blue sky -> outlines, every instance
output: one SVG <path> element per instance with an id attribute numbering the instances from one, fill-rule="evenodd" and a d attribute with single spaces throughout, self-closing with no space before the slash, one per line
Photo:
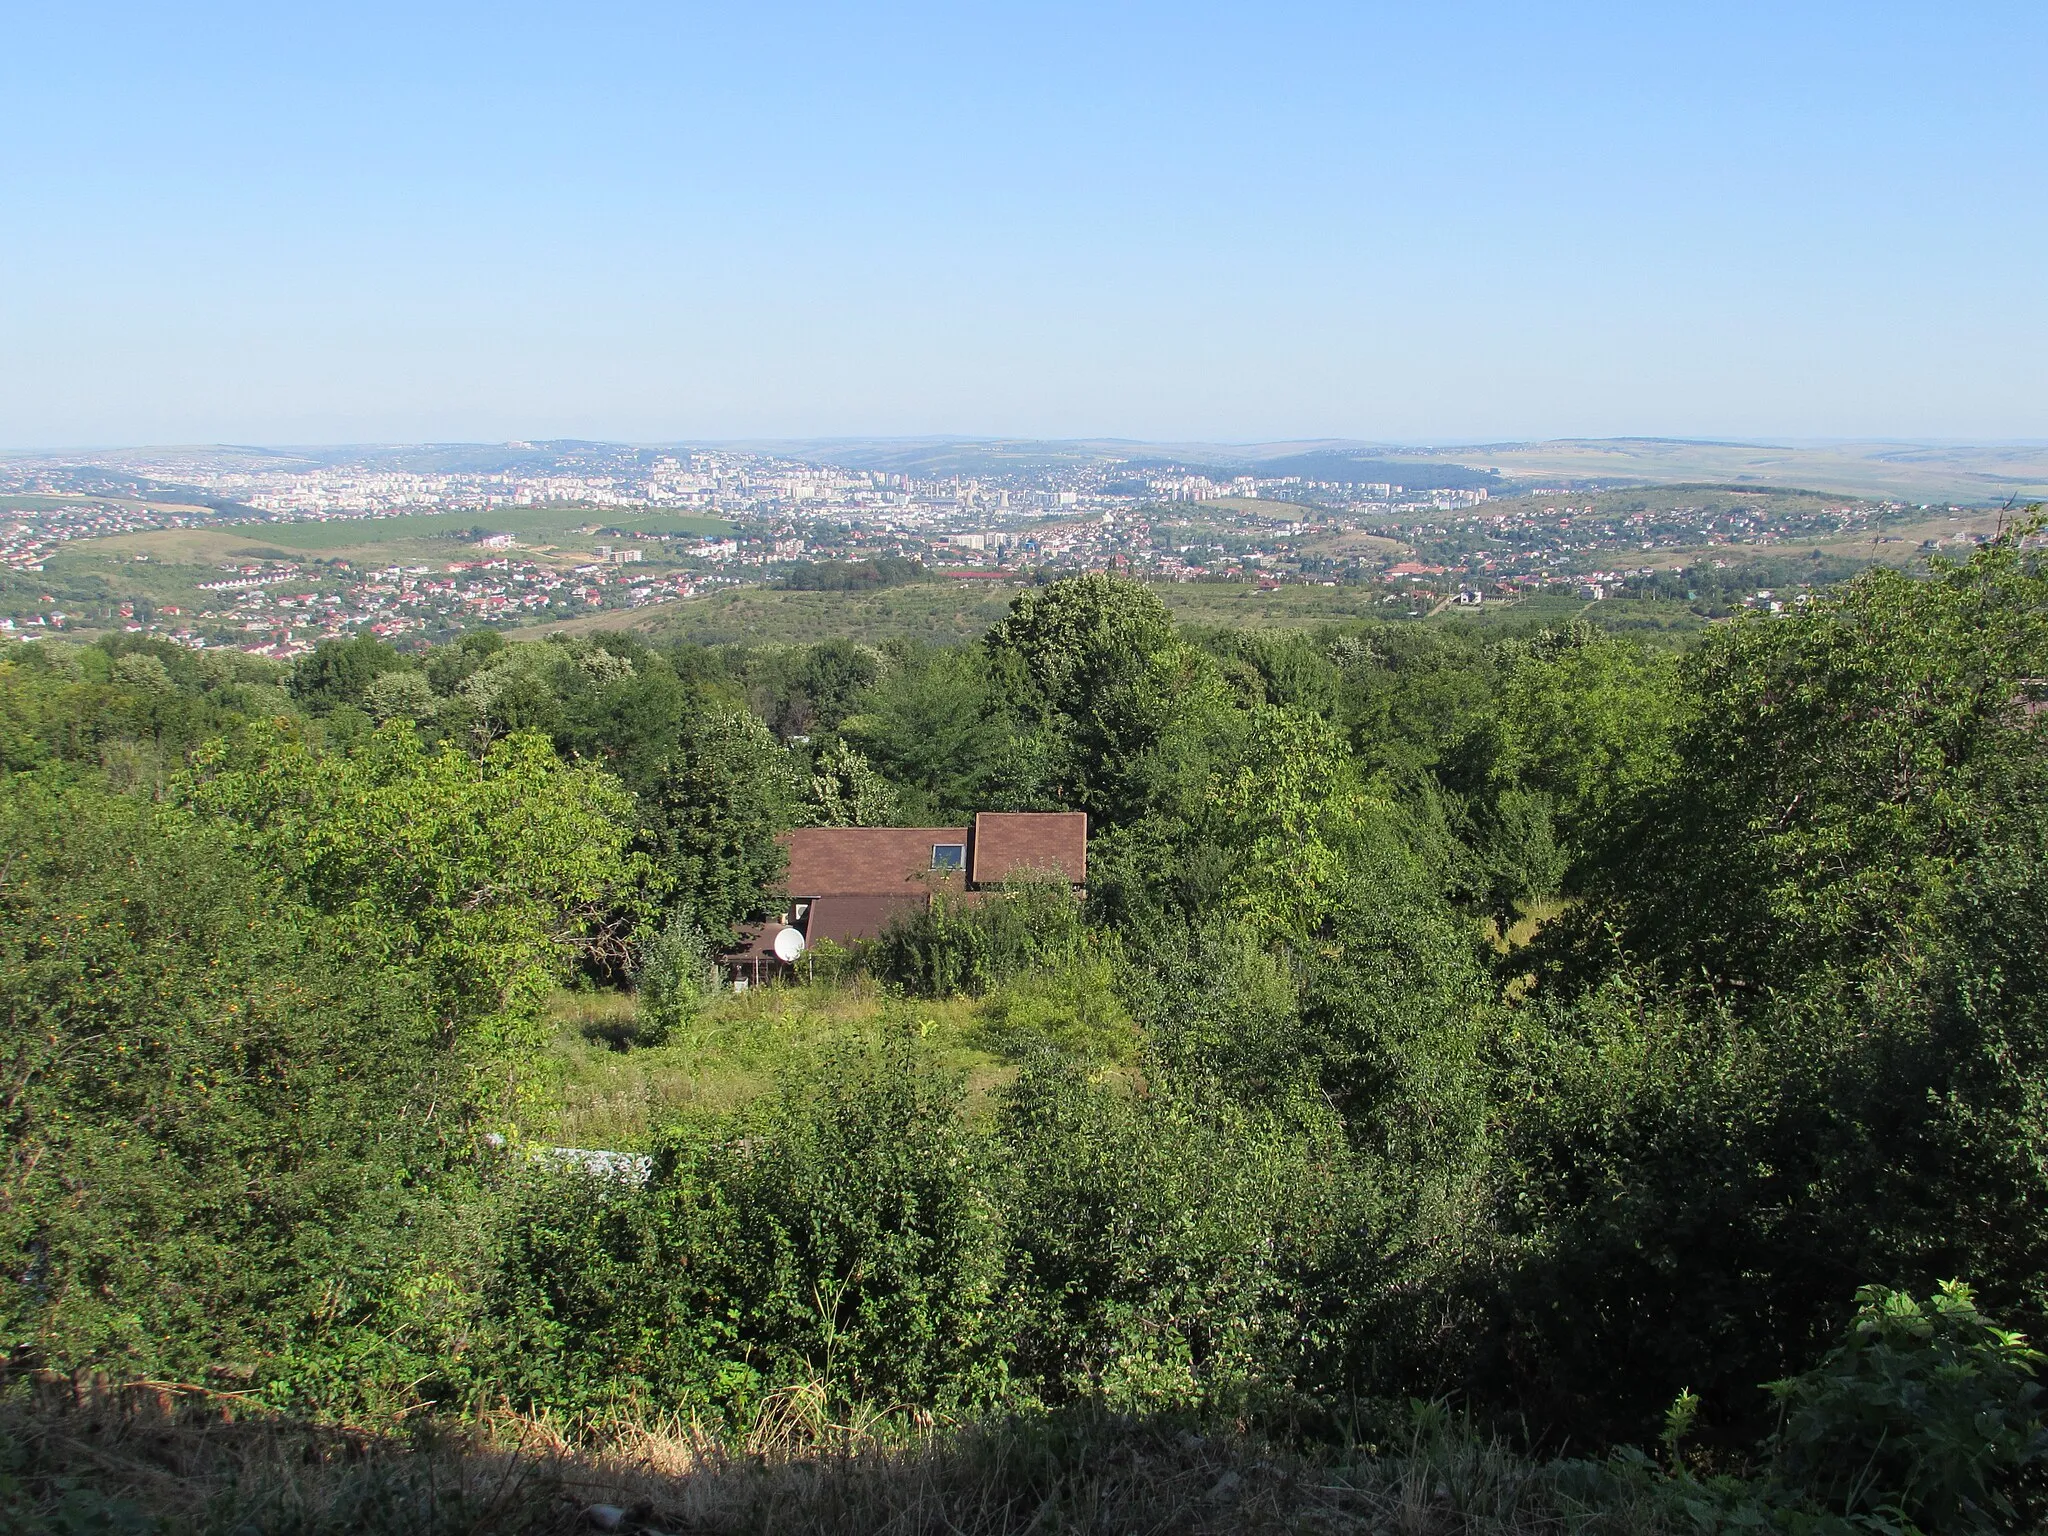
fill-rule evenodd
<path id="1" fill-rule="evenodd" d="M 2048 5 L 955 5 L 33 5 L 0 4 L 0 446 L 595 437 L 639 439 L 941 433 L 1250 440 L 1336 436 L 1407 442 L 1570 435 L 2048 438 Z"/>

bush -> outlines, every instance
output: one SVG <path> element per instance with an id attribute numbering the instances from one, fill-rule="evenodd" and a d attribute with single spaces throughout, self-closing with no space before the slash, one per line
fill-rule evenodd
<path id="1" fill-rule="evenodd" d="M 1119 1412 L 1232 1413 L 1257 1396 L 1286 1397 L 1305 1349 L 1318 1339 L 1319 1280 L 1339 1232 L 1356 1245 L 1342 1148 L 1221 1100 L 1201 1106 L 1090 1083 L 1070 1060 L 1043 1056 L 1006 1095 L 999 1121 L 1013 1257 L 1003 1309 L 1015 1330 L 1014 1373 L 1043 1402 L 1093 1402 Z"/>
<path id="2" fill-rule="evenodd" d="M 431 1312 L 464 1284 L 455 1206 L 471 1141 L 448 1107 L 461 1102 L 465 1074 L 409 975 L 339 956 L 310 913 L 215 830 L 176 809 L 79 790 L 54 792 L 17 777 L 0 800 L 0 863 L 9 872 L 0 912 L 0 1006 L 11 1026 L 0 1147 L 0 1342 L 22 1363 L 186 1379 L 227 1363 L 276 1387 L 293 1349 L 351 1350 L 363 1341 L 401 1340 L 379 1356 L 386 1363 L 432 1334 Z M 418 1357 L 393 1367 L 407 1381 L 422 1374 Z M 366 1366 L 345 1392 L 368 1390 Z"/>
<path id="3" fill-rule="evenodd" d="M 717 989 L 718 973 L 712 947 L 706 935 L 685 910 L 671 913 L 662 929 L 643 945 L 635 972 L 637 999 L 636 1034 L 638 1044 L 658 1045 L 697 1016 L 707 998 Z"/>
<path id="4" fill-rule="evenodd" d="M 1134 1055 L 1139 1041 L 1136 1026 L 1116 995 L 1112 962 L 1104 956 L 1077 958 L 1065 964 L 1017 978 L 994 992 L 982 1007 L 971 1041 L 1011 1060 L 1025 1060 L 1044 1050 L 1055 1050 L 1094 1064 L 1126 1062 Z"/>
<path id="5" fill-rule="evenodd" d="M 1623 1447 L 1602 1460 L 1554 1463 L 1560 1488 L 1584 1507 L 1629 1503 L 1662 1513 L 1655 1526 L 1711 1536 L 1986 1536 L 2040 1530 L 2048 1443 L 2035 1367 L 2043 1357 L 1977 1311 L 1968 1286 L 1950 1280 L 1924 1305 L 1906 1293 L 1872 1285 L 1857 1291 L 1858 1309 L 1841 1344 L 1812 1370 L 1768 1385 L 1782 1409 L 1779 1425 L 1760 1448 L 1763 1467 L 1759 1475 L 1699 1475 L 1681 1459 L 1680 1443 L 1691 1431 L 1701 1399 L 1685 1391 L 1668 1408 L 1663 1442 L 1675 1463 L 1667 1470 L 1635 1446 Z"/>
<path id="6" fill-rule="evenodd" d="M 965 994 L 979 997 L 1028 970 L 1065 960 L 1080 953 L 1085 941 L 1081 907 L 1064 881 L 1024 881 L 970 901 L 940 893 L 893 924 L 874 945 L 873 961 L 882 977 L 917 995 L 937 997 Z"/>
<path id="7" fill-rule="evenodd" d="M 1490 1180 L 1503 1251 L 1496 1315 L 1486 1329 L 1481 1389 L 1561 1438 L 1606 1445 L 1643 1438 L 1675 1394 L 1690 1386 L 1706 1401 L 1706 1422 L 1745 1446 L 1765 1432 L 1768 1406 L 1755 1384 L 1824 1348 L 1834 1309 L 1857 1282 L 1850 1255 L 1817 1253 L 1795 1219 L 1811 1157 L 1798 1144 L 1812 1101 L 1792 1094 L 1767 1043 L 1738 1031 L 1720 1011 L 1642 993 L 1618 982 L 1570 1006 L 1544 1000 L 1516 1015 L 1492 1047 Z"/>
<path id="8" fill-rule="evenodd" d="M 713 1408 L 742 1419 L 768 1390 L 819 1383 L 833 1405 L 952 1407 L 987 1402 L 1001 1391 L 1005 1317 L 993 1304 L 1003 1266 L 1003 1236 L 983 1144 L 960 1122 L 960 1085 L 908 1036 L 845 1047 L 786 1077 L 776 1096 L 725 1121 L 680 1125 L 663 1135 L 645 1188 L 575 1174 L 544 1177 L 528 1189 L 508 1228 L 493 1301 L 509 1382 L 525 1401 L 584 1413 L 633 1399 L 654 1408 Z"/>
<path id="9" fill-rule="evenodd" d="M 2045 1357 L 2015 1333 L 1999 1328 L 1977 1310 L 1969 1286 L 1951 1280 L 1924 1304 L 1903 1292 L 1872 1285 L 1857 1292 L 1858 1311 L 1845 1340 L 1811 1371 L 1771 1384 L 1784 1416 L 1773 1445 L 1776 1478 L 1819 1509 L 1869 1520 L 1902 1519 L 1928 1531 L 2032 1530 L 2044 1507 L 2039 1469 L 2048 1466 L 2048 1425 L 2036 1369 Z"/>

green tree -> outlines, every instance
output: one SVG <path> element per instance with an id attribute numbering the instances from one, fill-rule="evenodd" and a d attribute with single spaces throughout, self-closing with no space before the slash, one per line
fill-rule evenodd
<path id="1" fill-rule="evenodd" d="M 433 1299 L 466 1283 L 447 1182 L 477 1150 L 457 1113 L 468 1084 L 415 971 L 368 962 L 304 904 L 296 881 L 241 849 L 228 829 L 175 807 L 22 777 L 0 799 L 0 1005 L 11 1024 L 0 1058 L 0 1222 L 0 1336 L 18 1361 L 191 1381 L 227 1362 L 274 1381 L 282 1352 L 352 1338 L 349 1394 L 419 1379 L 435 1327 Z"/>
<path id="2" fill-rule="evenodd" d="M 1302 709 L 1327 717 L 1335 715 L 1340 674 L 1325 645 L 1319 645 L 1314 637 L 1297 631 L 1223 630 L 1199 635 L 1198 643 L 1220 661 L 1242 686 L 1250 703 Z"/>
<path id="3" fill-rule="evenodd" d="M 1031 679 L 1052 707 L 1073 715 L 1082 712 L 1090 692 L 1121 675 L 1130 660 L 1147 656 L 1174 642 L 1171 615 L 1157 595 L 1139 583 L 1106 573 L 1092 573 L 1060 580 L 1043 589 L 1021 593 L 985 640 L 990 650 L 1015 652 L 1023 661 Z"/>
<path id="4" fill-rule="evenodd" d="M 996 668 L 977 650 L 897 646 L 889 674 L 866 693 L 859 713 L 841 720 L 840 732 L 880 773 L 905 792 L 905 815 L 947 819 L 995 807 L 993 790 L 1016 751 L 1020 729 L 1003 706 Z"/>
<path id="5" fill-rule="evenodd" d="M 1705 975 L 1718 985 L 1760 992 L 1824 970 L 1841 979 L 1920 946 L 1954 891 L 2042 797 L 2044 759 L 2030 692 L 2048 671 L 2048 576 L 2013 534 L 1960 565 L 1921 581 L 1879 569 L 1791 617 L 1742 620 L 1715 633 L 1685 667 L 1692 703 L 1675 745 L 1674 771 L 1647 786 L 1599 842 L 1591 896 L 1627 947 L 1677 976 Z"/>
<path id="6" fill-rule="evenodd" d="M 1253 712 L 1244 742 L 1227 771 L 1215 776 L 1202 826 L 1209 842 L 1231 861 L 1225 899 L 1258 932 L 1275 937 L 1304 938 L 1331 913 L 1345 882 L 1347 848 L 1357 837 L 1364 806 L 1334 729 L 1319 717 L 1299 710 L 1260 707 Z"/>
<path id="7" fill-rule="evenodd" d="M 828 826 L 877 826 L 893 824 L 898 814 L 897 796 L 887 781 L 877 774 L 861 752 L 837 738 L 820 749 L 810 776 L 804 814 L 813 824 Z"/>
<path id="8" fill-rule="evenodd" d="M 1365 770 L 1406 782 L 1454 753 L 1491 714 L 1498 695 L 1498 654 L 1467 635 L 1413 625 L 1386 626 L 1333 638 L 1326 649 L 1338 671 L 1338 715 Z"/>
<path id="9" fill-rule="evenodd" d="M 495 651 L 460 683 L 455 695 L 468 709 L 471 730 L 477 742 L 485 745 L 511 732 L 530 731 L 553 736 L 566 724 L 563 697 L 587 685 L 588 674 L 579 671 L 574 653 L 560 644 L 510 643 Z"/>
<path id="10" fill-rule="evenodd" d="M 1793 617 L 1741 621 L 1712 637 L 1685 668 L 1695 699 L 1677 738 L 1673 773 L 1626 804 L 1596 843 L 1586 906 L 1539 939 L 1549 1000 L 1522 1012 L 1497 1097 L 1504 1226 L 1521 1256 L 1508 1289 L 1526 1411 L 1595 1436 L 1629 1433 L 1683 1385 L 1698 1391 L 1723 1424 L 1757 1425 L 1765 1407 L 1752 1384 L 1809 1364 L 1840 1321 L 1841 1297 L 1871 1280 L 1920 1290 L 1960 1274 L 2029 1323 L 2048 1315 L 2048 1245 L 2030 1214 L 2048 1195 L 2039 1148 L 2048 1132 L 2048 978 L 2037 937 L 2048 918 L 2048 760 L 2028 692 L 2043 660 L 2045 589 L 2033 555 L 2013 537 L 1921 582 L 1877 571 Z M 1626 1364 L 1657 1359 L 1669 1375 Z"/>
<path id="11" fill-rule="evenodd" d="M 295 665 L 290 678 L 291 692 L 315 714 L 324 714 L 341 705 L 361 707 L 371 683 L 380 675 L 405 668 L 409 664 L 394 648 L 371 636 L 365 635 L 346 641 L 324 641 Z"/>
<path id="12" fill-rule="evenodd" d="M 787 857 L 776 835 L 794 824 L 800 785 L 790 752 L 779 744 L 764 723 L 744 710 L 715 708 L 686 724 L 684 735 L 659 778 L 641 797 L 645 847 L 661 872 L 670 900 L 684 904 L 715 942 L 728 941 L 738 924 L 765 916 L 781 904 L 781 880 Z"/>
<path id="13" fill-rule="evenodd" d="M 424 722 L 432 719 L 437 712 L 440 703 L 424 673 L 410 670 L 384 672 L 374 679 L 364 691 L 363 706 L 373 719 L 381 723 L 396 719 Z"/>
<path id="14" fill-rule="evenodd" d="M 1673 763 L 1673 744 L 1689 701 L 1680 688 L 1676 656 L 1584 629 L 1541 634 L 1507 675 L 1489 732 L 1487 777 L 1495 791 L 1531 791 L 1551 797 L 1564 835 L 1579 839 L 1605 821 L 1621 803 L 1669 778 Z"/>
<path id="15" fill-rule="evenodd" d="M 687 726 L 699 709 L 685 686 L 664 659 L 646 655 L 638 660 L 631 674 L 579 692 L 564 703 L 564 722 L 555 740 L 560 751 L 598 760 L 638 797 L 650 796 L 667 772 Z"/>
<path id="16" fill-rule="evenodd" d="M 874 650 L 835 638 L 807 648 L 797 671 L 796 681 L 809 705 L 812 729 L 832 731 L 856 708 L 862 695 L 879 680 L 882 672 L 881 658 Z"/>
<path id="17" fill-rule="evenodd" d="M 506 738 L 479 758 L 450 747 L 426 751 L 407 723 L 378 729 L 353 756 L 314 752 L 301 734 L 269 724 L 253 725 L 240 742 L 210 748 L 182 786 L 185 799 L 320 915 L 337 951 L 378 969 L 411 974 L 446 1046 L 470 1063 L 469 1103 L 484 1113 L 516 1113 L 517 1096 L 507 1097 L 543 1037 L 541 1002 L 570 959 L 594 945 L 621 945 L 626 935 L 603 925 L 632 901 L 650 872 L 628 849 L 631 803 L 601 771 L 561 764 L 544 739 L 529 734 Z"/>
<path id="18" fill-rule="evenodd" d="M 437 693 L 446 696 L 453 694 L 464 680 L 507 644 L 503 636 L 494 629 L 478 629 L 465 634 L 453 644 L 433 647 L 425 657 L 425 670 Z"/>

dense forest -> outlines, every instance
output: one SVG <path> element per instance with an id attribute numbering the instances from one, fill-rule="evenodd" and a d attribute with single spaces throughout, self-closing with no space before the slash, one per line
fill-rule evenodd
<path id="1" fill-rule="evenodd" d="M 136 637 L 13 645 L 0 658 L 0 981 L 7 1017 L 0 1109 L 0 1309 L 16 1396 L 56 1380 L 169 1383 L 308 1424 L 460 1426 L 510 1412 L 576 1441 L 659 1420 L 741 1439 L 780 1403 L 882 1436 L 1035 1433 L 1072 1463 L 1111 1430 L 1242 1437 L 1307 1462 L 1449 1434 L 1499 1447 L 1595 1529 L 2021 1531 L 2042 1517 L 2048 1445 L 2030 1347 L 2048 1312 L 2048 752 L 2048 579 L 2024 529 L 1922 579 L 1874 569 L 1793 613 L 1721 622 L 1681 652 L 1574 625 L 1525 633 L 1350 624 L 1313 632 L 1183 631 L 1146 587 L 1096 574 L 1026 591 L 978 645 L 655 648 L 624 632 L 511 643 L 489 631 L 410 655 L 368 638 L 327 644 L 290 667 Z M 980 998 L 1013 1071 L 976 1101 L 908 1023 L 804 1057 L 749 1103 L 661 1126 L 642 1173 L 592 1168 L 546 1149 L 548 999 L 563 987 L 637 992 L 641 1038 L 682 1037 L 716 985 L 706 962 L 742 923 L 779 909 L 780 831 L 799 825 L 919 825 L 1034 808 L 1090 814 L 1086 903 L 1027 885 L 974 909 L 935 908 L 793 985 Z M 56 1478 L 27 1430 L 0 1467 L 0 1530 L 74 1506 L 109 1530 L 136 1513 Z M 1093 1518 L 1018 1498 L 995 1529 L 1079 1529 Z"/>

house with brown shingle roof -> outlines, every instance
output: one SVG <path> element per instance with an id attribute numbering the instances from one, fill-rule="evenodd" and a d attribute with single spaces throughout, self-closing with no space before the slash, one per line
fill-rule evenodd
<path id="1" fill-rule="evenodd" d="M 877 937 L 901 915 L 930 905 L 934 895 L 955 894 L 971 900 L 1020 879 L 1063 879 L 1078 893 L 1086 882 L 1087 818 L 1085 813 L 982 812 L 967 827 L 820 827 L 796 829 L 780 836 L 788 855 L 786 886 L 790 902 L 780 918 L 743 929 L 741 945 L 723 958 L 730 973 L 755 979 L 781 968 L 771 946 L 784 927 L 797 928 L 809 947 L 825 939 L 842 946 Z"/>

